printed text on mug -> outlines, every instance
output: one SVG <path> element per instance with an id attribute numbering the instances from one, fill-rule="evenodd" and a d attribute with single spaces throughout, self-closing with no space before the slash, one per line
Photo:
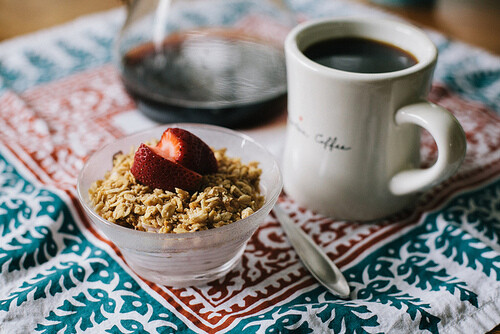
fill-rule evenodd
<path id="1" fill-rule="evenodd" d="M 341 150 L 346 151 L 351 149 L 351 147 L 346 146 L 339 143 L 337 137 L 326 136 L 322 134 L 317 134 L 315 137 L 315 142 L 321 144 L 325 150 L 333 151 L 334 150 Z"/>

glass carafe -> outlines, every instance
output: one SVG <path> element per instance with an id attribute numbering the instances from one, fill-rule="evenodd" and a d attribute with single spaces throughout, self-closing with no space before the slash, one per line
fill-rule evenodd
<path id="1" fill-rule="evenodd" d="M 214 124 L 231 127 L 243 127 L 268 118 L 283 110 L 286 104 L 286 76 L 283 44 L 286 34 L 296 23 L 295 18 L 281 0 L 135 0 L 128 4 L 128 16 L 117 40 L 115 57 L 126 89 L 135 100 L 139 110 L 149 117 L 160 122 L 193 122 Z"/>

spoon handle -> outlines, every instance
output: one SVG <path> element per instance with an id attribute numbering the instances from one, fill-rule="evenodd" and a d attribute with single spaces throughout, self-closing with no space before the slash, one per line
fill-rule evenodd
<path id="1" fill-rule="evenodd" d="M 342 298 L 348 298 L 350 293 L 350 288 L 345 278 L 338 268 L 329 258 L 320 247 L 318 247 L 310 237 L 298 226 L 291 219 L 277 204 L 273 209 L 275 214 L 290 242 L 299 256 L 303 264 L 316 279 L 321 284 L 334 294 Z"/>

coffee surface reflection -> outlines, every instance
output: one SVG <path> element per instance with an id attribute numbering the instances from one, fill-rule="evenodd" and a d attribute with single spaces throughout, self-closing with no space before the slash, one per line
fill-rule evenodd
<path id="1" fill-rule="evenodd" d="M 304 54 L 313 61 L 325 66 L 336 69 L 349 72 L 366 73 L 382 73 L 398 71 L 411 67 L 417 63 L 417 59 L 412 54 L 393 45 L 386 43 L 364 38 L 347 37 L 345 38 L 337 38 L 327 39 L 313 44 L 304 50 Z"/>

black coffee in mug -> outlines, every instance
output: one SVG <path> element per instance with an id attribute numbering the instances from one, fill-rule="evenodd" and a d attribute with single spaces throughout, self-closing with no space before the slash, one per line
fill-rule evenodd
<path id="1" fill-rule="evenodd" d="M 414 65 L 418 62 L 415 56 L 404 50 L 396 46 L 386 43 L 370 39 L 353 37 L 345 38 L 333 38 L 324 40 L 313 44 L 305 49 L 303 52 L 308 58 L 322 65 L 332 68 L 344 71 L 362 73 L 381 73 L 397 71 L 408 68 Z"/>

